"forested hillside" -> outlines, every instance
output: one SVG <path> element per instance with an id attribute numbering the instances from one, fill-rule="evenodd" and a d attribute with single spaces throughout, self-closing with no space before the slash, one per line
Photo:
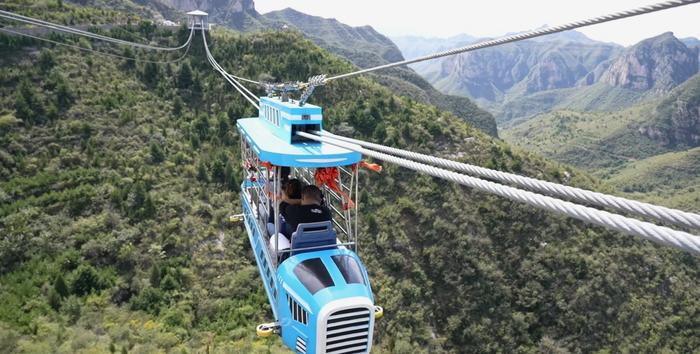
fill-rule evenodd
<path id="1" fill-rule="evenodd" d="M 272 317 L 243 228 L 227 223 L 227 215 L 240 212 L 238 185 L 242 177 L 235 120 L 256 114 L 206 63 L 199 33 L 186 60 L 173 64 L 151 64 L 97 56 L 14 37 L 0 37 L 0 352 L 37 353 L 166 353 L 287 353 L 276 338 L 255 339 L 254 326 Z M 386 309 L 375 336 L 375 353 L 526 352 L 691 352 L 700 346 L 700 289 L 695 284 L 700 272 L 700 262 L 693 256 L 594 227 L 388 165 L 382 173 L 362 175 L 360 247 L 378 302 Z M 366 77 L 338 81 L 317 90 L 311 101 L 324 107 L 325 128 L 342 134 L 559 182 L 601 189 L 597 181 L 575 170 L 514 149 L 451 114 L 397 95 Z M 230 71 L 249 78 L 265 75 L 281 80 L 301 79 L 320 72 L 335 73 L 351 70 L 349 65 L 294 33 L 276 32 L 241 34 L 220 30 L 212 33 L 213 55 Z M 176 44 L 187 38 L 187 29 L 172 32 L 142 22 L 110 32 L 137 41 Z M 123 48 L 123 55 L 143 55 Z"/>
<path id="2" fill-rule="evenodd" d="M 268 30 L 298 31 L 317 45 L 361 68 L 365 68 L 403 60 L 401 52 L 392 41 L 369 26 L 353 27 L 335 20 L 310 15 L 288 8 L 263 14 L 257 13 L 253 0 L 224 0 L 200 3 L 191 1 L 149 0 L 144 2 L 152 6 L 168 6 L 171 10 L 189 11 L 200 8 L 209 12 L 211 21 L 226 27 L 245 32 L 254 32 Z M 497 136 L 496 122 L 492 114 L 480 108 L 468 98 L 443 94 L 411 69 L 406 67 L 387 70 L 371 75 L 378 81 L 398 94 L 452 113 L 492 136 Z"/>
<path id="3" fill-rule="evenodd" d="M 696 75 L 662 98 L 634 106 L 628 109 L 614 112 L 597 112 L 557 111 L 540 115 L 528 121 L 505 130 L 501 133 L 507 141 L 543 155 L 594 172 L 603 179 L 608 179 L 622 191 L 635 193 L 635 197 L 641 197 L 692 210 L 700 210 L 700 192 L 698 182 L 700 170 L 694 157 L 700 144 L 700 75 Z"/>

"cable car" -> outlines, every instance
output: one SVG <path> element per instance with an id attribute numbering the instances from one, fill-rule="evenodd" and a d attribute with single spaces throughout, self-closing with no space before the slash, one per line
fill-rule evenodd
<path id="1" fill-rule="evenodd" d="M 283 343 L 297 353 L 368 353 L 371 348 L 375 320 L 383 316 L 383 309 L 375 304 L 368 274 L 357 253 L 359 247 L 356 237 L 358 209 L 352 203 L 358 192 L 359 167 L 362 163 L 360 153 L 299 137 L 296 133 L 320 131 L 323 127 L 321 107 L 309 104 L 301 105 L 283 95 L 282 97 L 260 97 L 259 117 L 238 119 L 237 125 L 241 138 L 241 154 L 246 172 L 242 186 L 242 216 L 265 288 L 275 321 L 257 326 L 258 336 L 280 335 Z M 326 205 L 333 216 L 332 221 L 300 224 L 287 244 L 278 237 L 272 237 L 282 224 L 278 209 L 281 186 L 288 177 L 319 186 L 324 193 Z"/>

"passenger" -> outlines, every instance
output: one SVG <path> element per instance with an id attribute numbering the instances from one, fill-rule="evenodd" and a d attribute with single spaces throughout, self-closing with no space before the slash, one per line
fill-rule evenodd
<path id="1" fill-rule="evenodd" d="M 282 184 L 283 193 L 277 198 L 281 200 L 278 211 L 282 215 L 284 215 L 284 211 L 288 205 L 293 204 L 301 204 L 301 191 L 303 186 L 301 181 L 297 179 L 290 179 Z M 271 209 L 268 215 L 268 224 L 274 224 L 274 219 L 275 215 L 271 205 Z M 280 222 L 284 222 L 284 218 L 281 218 Z M 292 235 L 284 233 L 288 236 Z M 282 229 L 284 231 L 283 227 Z"/>
<path id="2" fill-rule="evenodd" d="M 283 215 L 288 206 L 301 204 L 302 197 L 301 193 L 302 187 L 302 183 L 297 179 L 289 179 L 283 186 L 283 193 L 278 197 L 281 201 L 278 209 L 281 215 L 280 218 L 280 233 L 275 232 L 274 218 L 275 216 L 274 209 L 270 210 L 267 226 L 268 234 L 271 235 L 270 240 L 270 249 L 276 253 L 275 245 L 279 246 L 279 250 L 289 249 L 291 245 L 289 240 L 291 237 L 291 232 L 287 233 L 286 223 Z M 287 253 L 283 258 L 289 257 Z M 279 235 L 278 239 L 275 238 Z"/>
<path id="3" fill-rule="evenodd" d="M 313 185 L 304 186 L 301 193 L 301 200 L 298 204 L 294 201 L 289 202 L 282 213 L 284 217 L 287 226 L 286 233 L 290 235 L 297 230 L 298 225 L 302 223 L 311 223 L 331 220 L 331 215 L 329 209 L 322 205 L 323 201 L 323 195 L 320 189 Z"/>

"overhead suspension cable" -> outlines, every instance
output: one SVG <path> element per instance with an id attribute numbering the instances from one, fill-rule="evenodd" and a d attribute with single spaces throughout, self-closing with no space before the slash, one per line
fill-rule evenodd
<path id="1" fill-rule="evenodd" d="M 423 56 L 413 59 L 396 62 L 377 66 L 348 73 L 329 77 L 324 80 L 324 83 L 334 80 L 363 74 L 379 70 L 391 68 L 420 62 L 486 48 L 524 40 L 575 29 L 588 26 L 617 20 L 688 5 L 700 2 L 700 0 L 671 0 L 630 10 L 618 12 L 606 15 L 569 23 L 553 27 L 549 27 L 525 32 L 485 41 L 458 48 Z"/>
<path id="2" fill-rule="evenodd" d="M 636 201 L 628 199 L 559 184 L 481 167 L 424 154 L 414 152 L 341 136 L 324 131 L 320 135 L 373 149 L 382 152 L 465 173 L 474 176 L 491 179 L 554 196 L 562 197 L 603 207 L 607 207 L 662 221 L 694 228 L 700 229 L 700 215 L 679 210 Z"/>
<path id="3" fill-rule="evenodd" d="M 188 45 L 184 53 L 179 57 L 172 60 L 168 60 L 158 61 L 131 57 L 100 51 L 93 49 L 61 42 L 56 41 L 49 39 L 11 30 L 6 28 L 0 28 L 0 32 L 31 38 L 37 40 L 46 42 L 61 46 L 93 53 L 100 55 L 137 62 L 160 64 L 165 64 L 178 62 L 184 59 L 189 52 L 191 40 L 193 35 L 193 31 L 190 32 L 190 36 L 188 40 Z"/>
<path id="4" fill-rule="evenodd" d="M 34 25 L 50 29 L 72 34 L 109 42 L 116 44 L 129 46 L 144 49 L 163 51 L 176 51 L 184 48 L 188 46 L 187 42 L 177 47 L 163 47 L 144 44 L 127 41 L 102 35 L 74 28 L 50 22 L 21 15 L 7 11 L 0 10 L 0 18 L 3 18 L 11 20 Z"/>
<path id="5" fill-rule="evenodd" d="M 357 145 L 330 138 L 304 132 L 296 132 L 301 136 L 312 140 L 326 143 L 361 153 L 361 154 L 435 177 L 458 183 L 465 186 L 500 196 L 511 200 L 521 202 L 545 210 L 561 214 L 635 236 L 641 237 L 663 245 L 670 246 L 700 255 L 700 237 L 691 234 L 601 210 L 550 197 L 527 191 L 428 165 L 367 149 Z"/>
<path id="6" fill-rule="evenodd" d="M 224 70 L 216 61 L 210 51 L 207 43 L 205 31 L 202 31 L 202 36 L 205 50 L 207 58 L 209 62 L 215 70 L 221 74 L 241 95 L 257 109 L 259 109 L 259 105 L 255 101 L 259 99 L 254 95 L 241 84 L 233 77 Z M 248 96 L 249 93 L 252 96 Z"/>

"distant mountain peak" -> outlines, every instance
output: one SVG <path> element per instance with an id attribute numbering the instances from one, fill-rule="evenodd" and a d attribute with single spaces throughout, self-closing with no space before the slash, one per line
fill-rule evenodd
<path id="1" fill-rule="evenodd" d="M 676 38 L 672 32 L 666 32 L 659 35 L 642 41 L 627 49 L 624 54 L 614 61 L 602 76 L 601 81 L 610 85 L 638 91 L 646 91 L 665 92 L 682 83 L 698 72 L 698 54 L 694 49 L 690 49 L 682 42 Z"/>

